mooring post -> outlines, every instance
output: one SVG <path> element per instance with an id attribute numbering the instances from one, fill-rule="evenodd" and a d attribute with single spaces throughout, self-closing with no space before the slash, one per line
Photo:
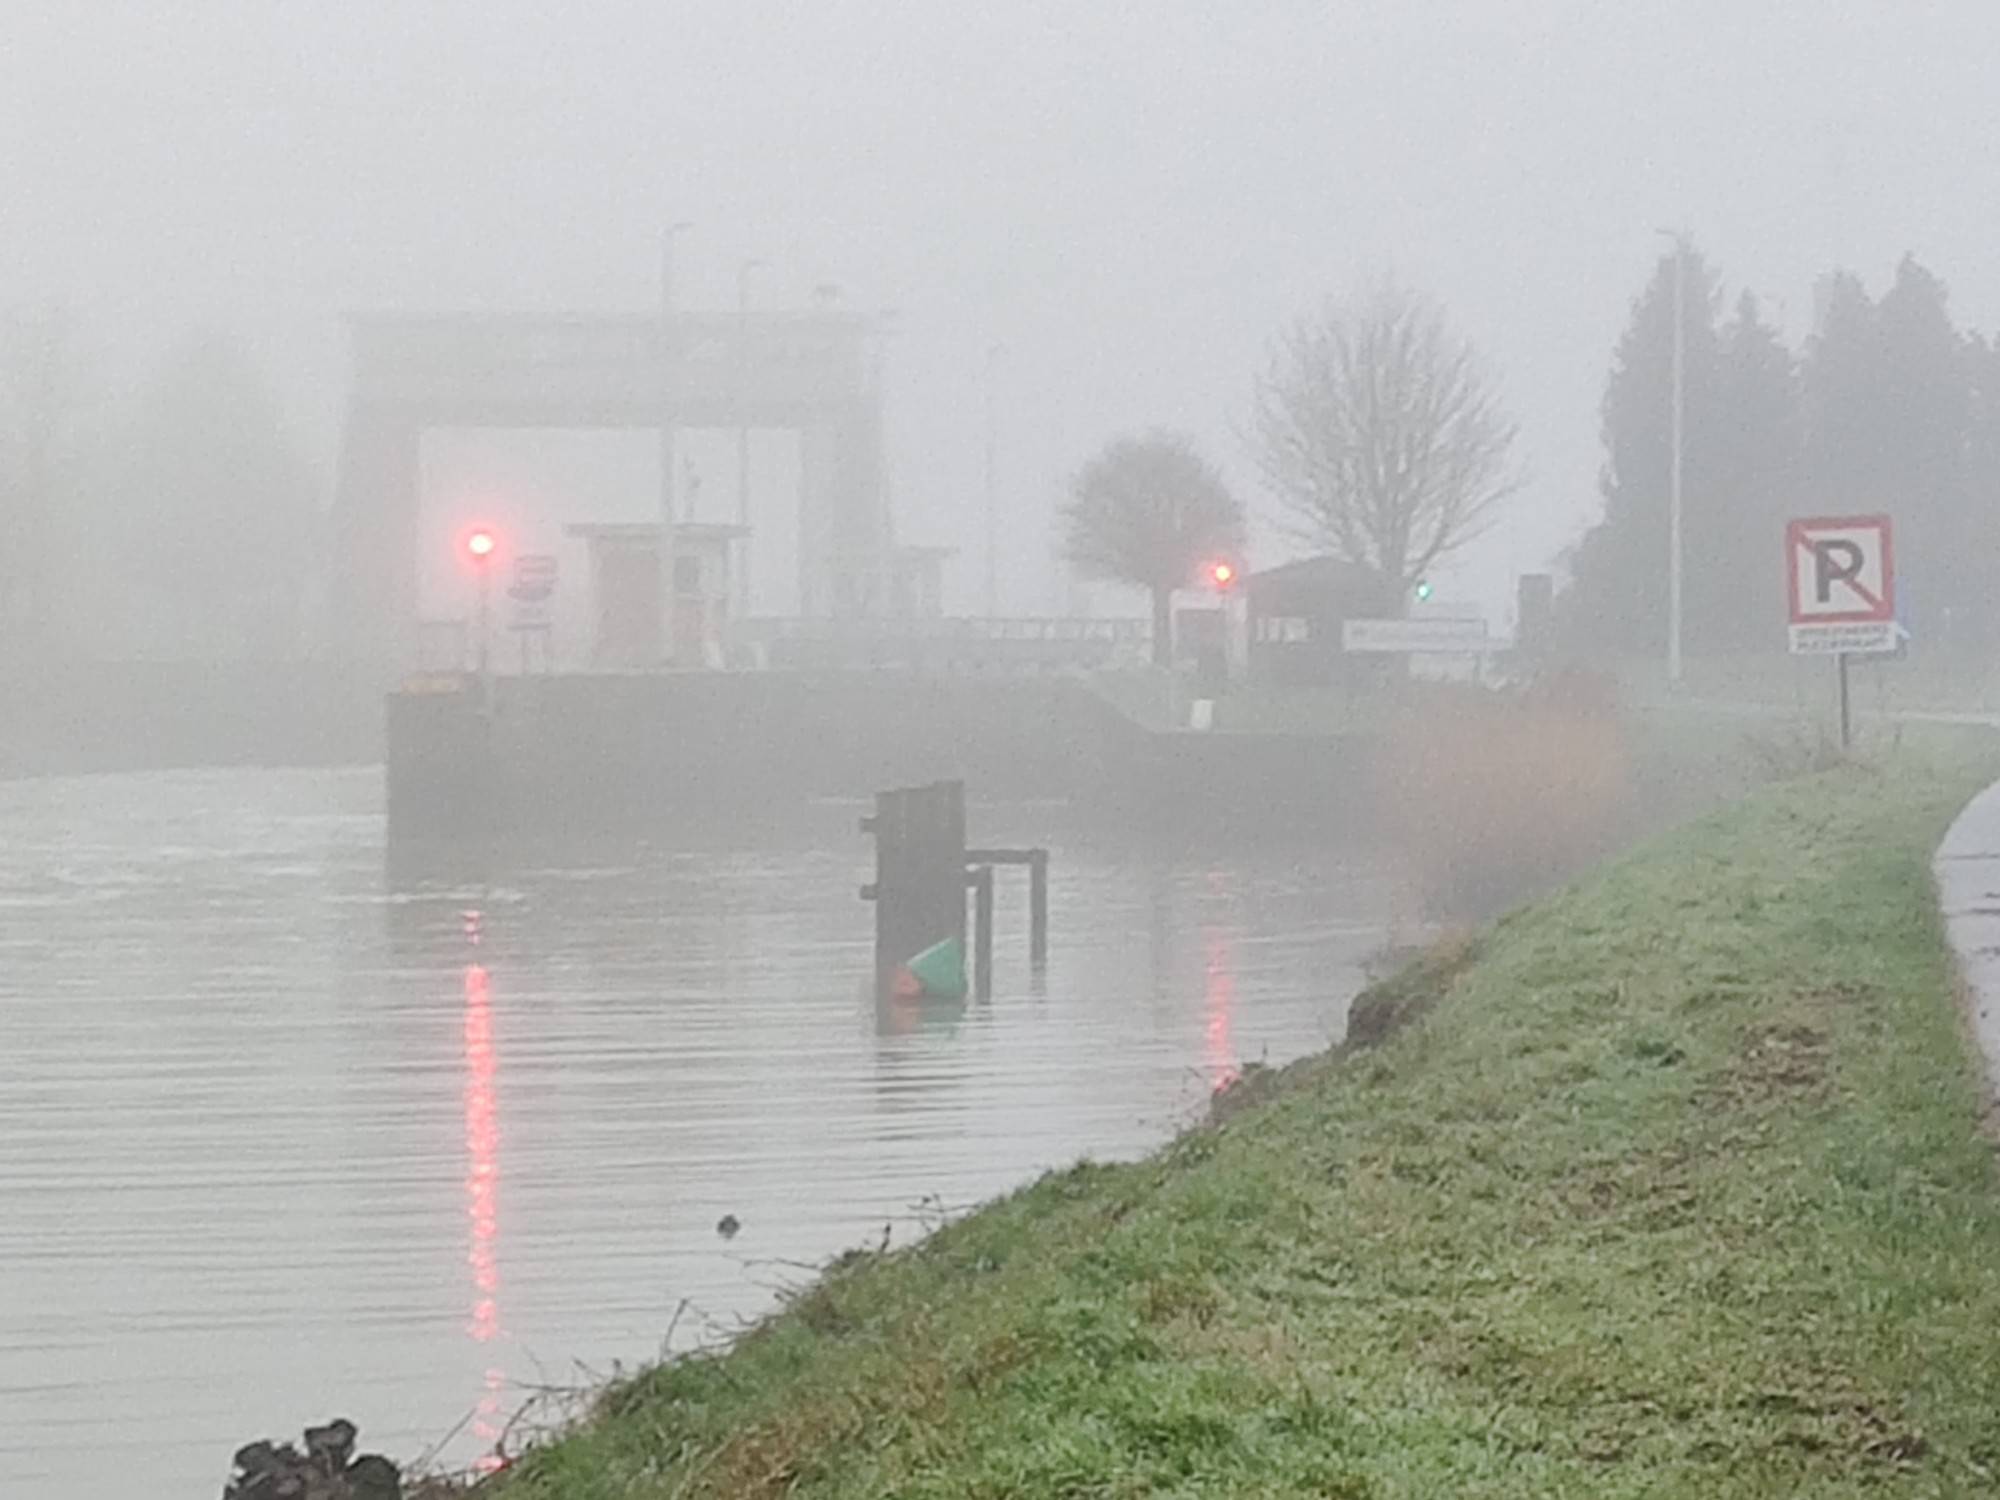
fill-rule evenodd
<path id="1" fill-rule="evenodd" d="M 861 829 L 876 840 L 876 879 L 860 893 L 876 903 L 876 960 L 878 987 L 885 989 L 899 969 L 917 955 L 946 939 L 957 941 L 962 959 L 966 936 L 966 861 L 962 784 L 949 782 L 877 793 L 874 816 L 862 820 Z"/>
<path id="2" fill-rule="evenodd" d="M 994 869 L 990 866 L 980 866 L 971 872 L 968 878 L 974 889 L 974 988 L 976 996 L 982 1000 L 990 999 L 992 991 L 993 926 L 994 922 Z"/>
<path id="3" fill-rule="evenodd" d="M 1039 969 L 1046 964 L 1048 951 L 1048 875 L 1049 853 L 1044 847 L 1030 850 L 1030 950 L 1031 964 Z"/>

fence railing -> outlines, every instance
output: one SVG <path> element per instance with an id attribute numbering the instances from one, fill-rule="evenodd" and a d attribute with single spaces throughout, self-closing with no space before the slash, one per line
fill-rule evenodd
<path id="1" fill-rule="evenodd" d="M 747 640 L 943 640 L 1061 642 L 1070 641 L 1144 645 L 1151 640 L 1151 622 L 1141 619 L 1067 617 L 979 618 L 975 617 L 871 618 L 767 618 L 744 621 L 735 628 Z"/>

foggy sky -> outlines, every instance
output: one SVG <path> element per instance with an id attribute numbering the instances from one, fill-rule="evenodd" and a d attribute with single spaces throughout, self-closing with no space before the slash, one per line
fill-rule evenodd
<path id="1" fill-rule="evenodd" d="M 998 341 L 1006 603 L 1021 611 L 1051 608 L 1046 520 L 1067 475 L 1104 438 L 1156 422 L 1190 427 L 1256 501 L 1240 441 L 1249 379 L 1267 339 L 1289 315 L 1384 269 L 1436 295 L 1488 352 L 1521 419 L 1532 486 L 1454 586 L 1498 600 L 1514 568 L 1544 565 L 1597 513 L 1597 409 L 1607 357 L 1667 225 L 1686 226 L 1732 280 L 1764 292 L 1798 335 L 1817 271 L 1850 263 L 1878 288 L 1907 249 L 1948 279 L 1961 320 L 2000 325 L 2000 7 L 1987 0 L 1161 0 L 1157 3 L 569 0 L 0 0 L 0 306 L 60 301 L 110 339 L 102 364 L 121 380 L 192 323 L 224 321 L 253 345 L 321 464 L 331 466 L 344 360 L 337 313 L 354 307 L 631 309 L 652 305 L 661 225 L 694 220 L 679 257 L 683 305 L 731 305 L 741 257 L 770 261 L 759 302 L 803 302 L 818 282 L 839 283 L 852 306 L 897 309 L 889 388 L 891 483 L 902 538 L 959 545 L 955 598 L 978 598 L 983 352 Z M 1260 562 L 1291 550 L 1267 534 Z"/>

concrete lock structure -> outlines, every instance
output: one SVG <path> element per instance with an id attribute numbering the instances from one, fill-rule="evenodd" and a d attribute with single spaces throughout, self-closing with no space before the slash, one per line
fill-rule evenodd
<path id="1" fill-rule="evenodd" d="M 852 312 L 816 309 L 792 312 L 649 315 L 364 315 L 351 318 L 352 375 L 334 507 L 335 549 L 330 595 L 332 645 L 340 658 L 394 675 L 417 663 L 419 466 L 422 434 L 442 427 L 656 429 L 667 448 L 679 429 L 709 427 L 793 428 L 801 434 L 798 559 L 801 614 L 814 618 L 859 617 L 881 612 L 893 591 L 895 561 L 882 481 L 882 410 L 874 365 L 875 323 Z M 674 612 L 663 587 L 661 628 L 665 655 L 673 656 Z"/>

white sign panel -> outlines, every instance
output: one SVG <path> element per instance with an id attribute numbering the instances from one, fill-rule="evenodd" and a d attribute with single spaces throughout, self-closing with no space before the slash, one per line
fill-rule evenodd
<path id="1" fill-rule="evenodd" d="M 1452 654 L 1479 653 L 1493 648 L 1484 619 L 1449 618 L 1441 619 L 1349 619 L 1342 621 L 1342 650 L 1351 653 L 1431 653 Z"/>
<path id="2" fill-rule="evenodd" d="M 1483 620 L 1485 613 L 1479 604 L 1468 600 L 1462 601 L 1432 599 L 1411 601 L 1407 618 L 1422 620 Z"/>
<path id="3" fill-rule="evenodd" d="M 515 559 L 513 580 L 508 591 L 511 598 L 523 605 L 545 604 L 554 593 L 557 581 L 557 558 L 547 554 L 522 554 Z"/>
<path id="4" fill-rule="evenodd" d="M 1895 621 L 1842 624 L 1794 625 L 1789 628 L 1791 654 L 1878 654 L 1895 652 L 1899 647 L 1901 632 Z"/>

